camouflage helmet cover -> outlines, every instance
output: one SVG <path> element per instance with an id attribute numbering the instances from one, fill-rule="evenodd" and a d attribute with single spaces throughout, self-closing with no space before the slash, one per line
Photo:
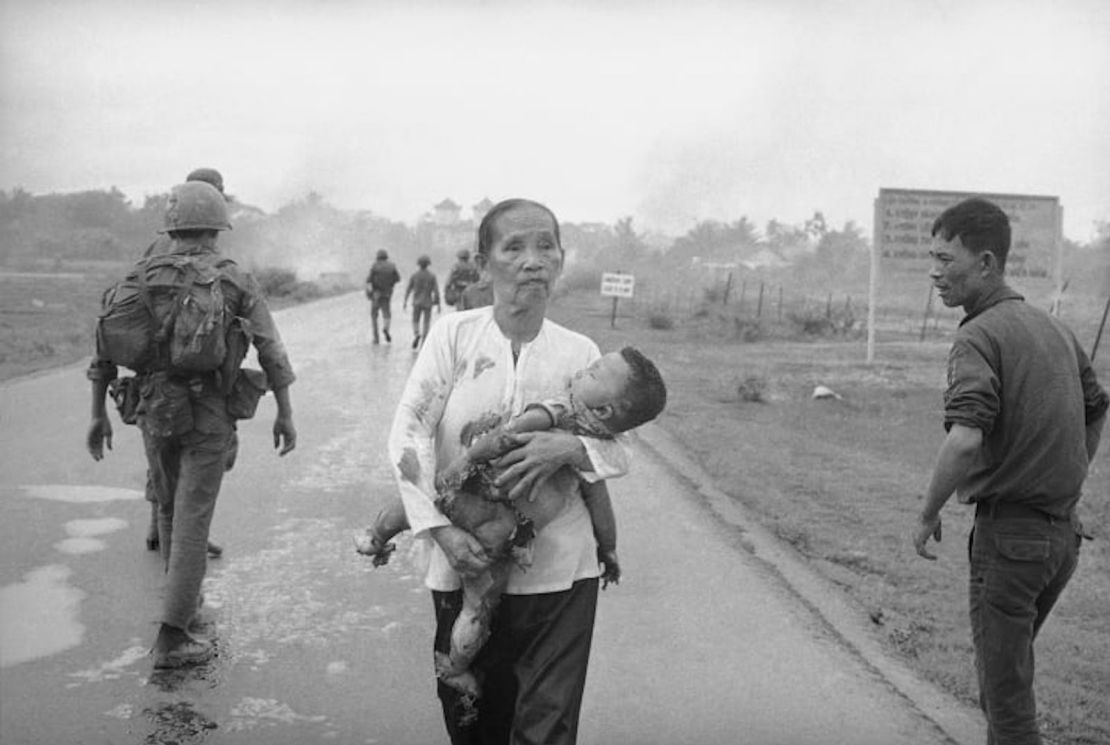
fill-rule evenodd
<path id="1" fill-rule="evenodd" d="M 183 183 L 173 187 L 168 199 L 164 227 L 160 232 L 165 233 L 181 230 L 230 230 L 226 201 L 221 193 L 213 185 L 200 180 Z"/>

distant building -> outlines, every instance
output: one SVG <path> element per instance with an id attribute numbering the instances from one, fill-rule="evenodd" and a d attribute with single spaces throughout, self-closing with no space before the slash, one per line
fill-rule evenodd
<path id="1" fill-rule="evenodd" d="M 472 219 L 463 219 L 461 215 L 462 207 L 448 197 L 432 207 L 432 211 L 422 218 L 417 227 L 417 238 L 421 251 L 428 254 L 434 263 L 444 268 L 454 262 L 457 251 L 464 248 L 472 250 L 476 249 L 476 230 L 481 220 L 494 205 L 487 197 L 472 206 Z"/>

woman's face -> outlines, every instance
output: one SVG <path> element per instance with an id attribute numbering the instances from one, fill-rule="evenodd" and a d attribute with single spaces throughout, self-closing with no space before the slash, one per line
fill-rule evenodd
<path id="1" fill-rule="evenodd" d="M 495 239 L 486 258 L 486 267 L 492 283 L 496 304 L 532 305 L 547 300 L 562 269 L 563 251 L 556 238 L 554 221 L 548 212 L 531 204 L 511 209 L 498 217 L 495 224 Z"/>

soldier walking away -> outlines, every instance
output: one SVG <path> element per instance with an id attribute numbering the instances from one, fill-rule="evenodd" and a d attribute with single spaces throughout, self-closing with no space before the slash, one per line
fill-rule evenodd
<path id="1" fill-rule="evenodd" d="M 403 310 L 407 307 L 408 299 L 412 296 L 413 312 L 413 336 L 412 349 L 418 349 L 422 342 L 426 337 L 431 323 L 431 313 L 433 306 L 439 311 L 441 307 L 439 290 L 436 275 L 428 269 L 431 261 L 427 255 L 421 255 L 417 261 L 419 269 L 411 276 L 407 286 L 403 302 Z"/>
<path id="2" fill-rule="evenodd" d="M 458 260 L 449 273 L 444 288 L 444 302 L 450 306 L 457 306 L 461 309 L 461 302 L 465 289 L 480 280 L 480 272 L 478 267 L 470 261 L 470 252 L 466 249 L 462 249 L 457 252 Z"/>
<path id="3" fill-rule="evenodd" d="M 148 550 L 159 551 L 158 520 L 158 504 L 155 496 L 151 473 L 148 470 L 145 487 L 145 498 L 150 504 L 150 519 L 145 543 Z M 211 184 L 227 199 L 222 174 L 214 168 L 201 167 L 193 170 L 186 177 L 185 182 L 199 181 Z M 168 233 L 162 232 L 156 240 L 150 244 L 144 252 L 143 258 L 170 253 L 174 242 Z M 225 470 L 230 471 L 234 464 L 237 455 L 238 445 L 237 432 L 233 432 L 232 444 L 229 448 Z M 220 558 L 224 552 L 222 546 L 210 540 L 207 543 L 207 553 L 210 558 Z"/>
<path id="4" fill-rule="evenodd" d="M 374 344 L 380 344 L 379 335 L 378 320 L 379 312 L 382 317 L 382 332 L 387 343 L 391 341 L 390 329 L 391 317 L 391 298 L 394 287 L 401 279 L 395 264 L 389 260 L 387 251 L 378 249 L 375 261 L 371 267 L 365 283 L 365 292 L 371 303 L 371 314 Z"/>
<path id="5" fill-rule="evenodd" d="M 104 399 L 122 364 L 137 373 L 115 385 L 122 420 L 138 422 L 159 508 L 159 544 L 165 567 L 166 581 L 161 622 L 152 650 L 156 670 L 205 662 L 215 654 L 214 642 L 191 633 L 202 598 L 200 591 L 205 572 L 208 534 L 237 419 L 250 418 L 267 387 L 274 392 L 278 412 L 273 426 L 274 447 L 284 456 L 297 444 L 288 389 L 295 377 L 270 312 L 255 279 L 217 252 L 218 232 L 230 229 L 225 200 L 216 188 L 205 182 L 188 182 L 172 188 L 163 228 L 174 241 L 169 254 L 141 259 L 121 282 L 106 291 L 96 333 L 96 352 L 88 370 L 92 396 L 92 417 L 85 444 L 94 460 L 102 460 L 105 445 L 111 450 L 112 429 Z M 239 369 L 251 343 L 255 347 L 263 371 Z"/>
<path id="6" fill-rule="evenodd" d="M 1005 266 L 1011 242 L 1010 219 L 996 204 L 974 197 L 945 210 L 933 223 L 930 278 L 946 307 L 962 306 L 965 313 L 948 356 L 947 387 L 943 401 L 946 432 L 913 534 L 916 553 L 927 559 L 937 558 L 926 548 L 930 536 L 941 541 L 941 509 L 955 491 L 959 501 L 976 505 L 970 544 L 969 613 L 980 693 L 990 745 L 1040 745 L 1034 690 L 1034 640 L 1076 568 L 1083 531 L 1075 510 L 1090 463 L 1097 450 L 1109 401 L 1075 335 L 1056 318 L 1027 303 L 1005 282 Z"/>

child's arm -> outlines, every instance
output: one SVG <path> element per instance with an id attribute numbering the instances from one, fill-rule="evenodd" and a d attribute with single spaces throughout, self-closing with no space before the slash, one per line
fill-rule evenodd
<path id="1" fill-rule="evenodd" d="M 552 429 L 554 425 L 554 412 L 547 406 L 538 405 L 530 407 L 503 425 L 476 438 L 467 449 L 465 457 L 469 463 L 479 463 L 486 462 L 502 455 L 514 447 L 515 442 L 504 435 Z"/>
<path id="2" fill-rule="evenodd" d="M 603 590 L 610 582 L 618 585 L 621 573 L 619 562 L 616 552 L 617 538 L 617 527 L 610 497 L 605 481 L 601 480 L 593 483 L 582 482 L 583 497 L 592 522 L 594 535 L 598 545 L 597 553 L 599 562 L 603 565 Z"/>

